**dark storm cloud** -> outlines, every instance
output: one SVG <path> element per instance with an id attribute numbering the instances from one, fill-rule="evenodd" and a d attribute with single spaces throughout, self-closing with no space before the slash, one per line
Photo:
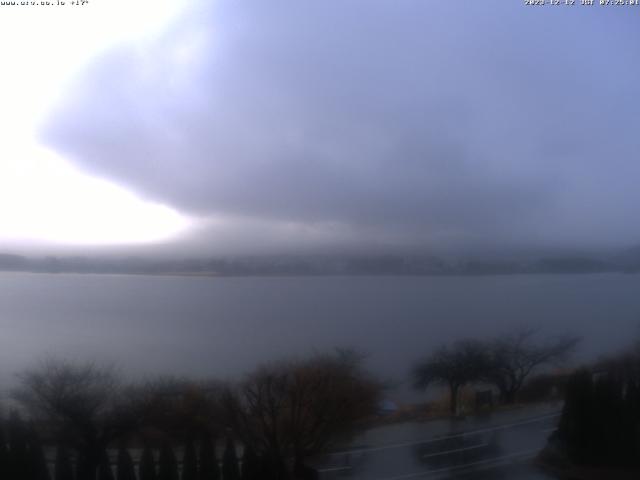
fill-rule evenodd
<path id="1" fill-rule="evenodd" d="M 636 191 L 640 118 L 637 95 L 640 48 L 636 12 L 586 7 L 526 8 L 520 2 L 350 1 L 225 1 L 196 3 L 163 37 L 144 44 L 119 48 L 95 60 L 50 116 L 42 131 L 44 140 L 88 171 L 113 179 L 143 194 L 191 214 L 259 222 L 266 230 L 268 225 L 341 225 L 358 235 L 384 234 L 403 243 L 438 241 L 493 241 L 538 244 L 632 243 L 640 238 L 640 227 L 629 223 L 640 195 Z"/>

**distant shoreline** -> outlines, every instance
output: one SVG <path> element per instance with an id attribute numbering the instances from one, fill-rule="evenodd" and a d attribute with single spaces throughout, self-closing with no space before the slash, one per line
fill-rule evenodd
<path id="1" fill-rule="evenodd" d="M 0 253 L 0 272 L 149 275 L 154 276 L 213 277 L 260 277 L 293 276 L 302 277 L 335 276 L 477 276 L 555 274 L 632 273 L 640 273 L 640 250 L 623 254 L 595 255 L 562 255 L 507 257 L 462 255 L 454 257 L 423 254 L 404 255 L 399 254 L 303 255 L 279 255 L 177 258 L 61 256 L 30 257 L 7 253 Z"/>
<path id="2" fill-rule="evenodd" d="M 430 277 L 497 277 L 520 276 L 558 276 L 569 275 L 578 276 L 611 274 L 626 275 L 636 275 L 640 272 L 636 271 L 610 270 L 605 271 L 579 272 L 572 271 L 560 272 L 529 271 L 513 272 L 462 273 L 458 272 L 434 273 L 417 273 L 413 274 L 405 273 L 297 273 L 293 272 L 289 273 L 282 272 L 278 273 L 229 273 L 207 272 L 147 272 L 141 271 L 137 272 L 75 271 L 42 271 L 20 270 L 0 270 L 0 274 L 57 275 L 115 276 L 177 277 L 224 278 L 297 278 L 362 277 L 386 277 L 407 278 Z"/>

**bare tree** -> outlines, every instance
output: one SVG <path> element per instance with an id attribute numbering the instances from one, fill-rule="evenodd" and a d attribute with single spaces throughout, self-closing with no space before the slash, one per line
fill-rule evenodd
<path id="1" fill-rule="evenodd" d="M 432 384 L 440 384 L 448 387 L 450 395 L 450 414 L 455 415 L 458 409 L 458 397 L 460 389 L 467 384 L 480 380 L 485 372 L 488 364 L 488 357 L 485 345 L 481 342 L 473 340 L 462 340 L 455 343 L 450 347 L 446 346 L 441 347 L 430 356 L 415 366 L 412 373 L 415 388 L 425 389 Z"/>
<path id="2" fill-rule="evenodd" d="M 45 421 L 56 427 L 59 439 L 77 449 L 79 456 L 78 480 L 93 479 L 102 458 L 103 451 L 111 441 L 132 430 L 137 425 L 138 419 L 136 414 L 125 407 L 121 394 L 121 386 L 117 376 L 112 368 L 98 366 L 93 363 L 78 364 L 56 359 L 49 359 L 35 368 L 28 370 L 19 376 L 22 385 L 14 392 L 14 397 L 23 405 L 33 418 Z"/>
<path id="3" fill-rule="evenodd" d="M 517 393 L 519 392 L 528 376 L 539 367 L 546 364 L 556 364 L 566 360 L 574 350 L 579 341 L 579 337 L 569 336 L 543 342 L 536 342 L 536 329 L 526 328 L 504 336 L 488 344 L 488 349 L 490 356 L 490 360 L 487 370 L 483 376 L 486 381 L 493 384 L 498 388 L 502 401 L 506 403 L 515 403 Z"/>
<path id="4" fill-rule="evenodd" d="M 339 438 L 352 432 L 358 423 L 370 417 L 376 411 L 381 385 L 360 368 L 360 357 L 344 352 L 335 355 L 321 355 L 302 361 L 291 361 L 259 368 L 235 389 L 230 389 L 225 400 L 231 428 L 247 446 L 259 455 L 274 469 L 280 469 L 278 478 L 287 478 L 291 473 L 289 467 L 284 466 L 290 460 L 301 466 L 306 456 L 323 451 Z"/>

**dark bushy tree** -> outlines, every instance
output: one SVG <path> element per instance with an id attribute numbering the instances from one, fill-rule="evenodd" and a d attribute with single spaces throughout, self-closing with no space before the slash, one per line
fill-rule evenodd
<path id="1" fill-rule="evenodd" d="M 231 438 L 227 438 L 225 449 L 223 455 L 222 472 L 222 476 L 223 480 L 240 480 L 240 474 L 238 460 L 234 442 Z"/>
<path id="2" fill-rule="evenodd" d="M 168 442 L 165 442 L 162 447 L 159 456 L 158 480 L 179 480 L 179 476 L 178 467 L 175 455 L 171 446 Z"/>
<path id="3" fill-rule="evenodd" d="M 86 448 L 79 448 L 76 463 L 76 480 L 93 480 L 97 475 L 101 454 L 96 451 L 90 451 Z"/>
<path id="4" fill-rule="evenodd" d="M 19 480 L 28 480 L 31 473 L 28 436 L 27 428 L 20 416 L 16 411 L 11 412 L 8 424 L 8 440 L 7 477 Z"/>
<path id="5" fill-rule="evenodd" d="M 263 455 L 260 459 L 260 475 L 257 477 L 261 480 L 281 480 L 290 478 L 290 474 L 287 469 L 286 464 L 284 459 L 268 455 Z"/>
<path id="6" fill-rule="evenodd" d="M 296 463 L 294 466 L 294 478 L 300 480 L 318 480 L 319 476 L 317 471 L 313 468 L 301 463 Z"/>
<path id="7" fill-rule="evenodd" d="M 565 402 L 559 426 L 554 438 L 563 445 L 570 460 L 578 464 L 616 467 L 631 466 L 640 467 L 640 398 L 638 394 L 640 383 L 640 350 L 632 355 L 623 355 L 600 364 L 592 371 L 583 369 L 573 374 L 566 387 Z"/>
<path id="8" fill-rule="evenodd" d="M 594 438 L 593 417 L 593 384 L 591 372 L 585 368 L 573 374 L 569 379 L 566 390 L 565 402 L 558 429 L 557 436 L 567 445 L 569 458 L 578 463 L 587 463 L 593 450 Z"/>
<path id="9" fill-rule="evenodd" d="M 115 480 L 111 466 L 111 462 L 106 450 L 104 450 L 102 456 L 98 469 L 98 474 L 97 476 L 98 480 Z"/>
<path id="10" fill-rule="evenodd" d="M 220 472 L 215 450 L 215 442 L 212 436 L 209 432 L 203 433 L 199 451 L 199 467 L 198 471 L 199 475 L 199 480 L 216 480 L 220 479 Z"/>
<path id="11" fill-rule="evenodd" d="M 39 436 L 32 430 L 29 440 L 29 456 L 30 480 L 50 480 L 50 475 L 45 455 Z"/>
<path id="12" fill-rule="evenodd" d="M 59 445 L 56 451 L 54 473 L 54 480 L 74 480 L 73 469 L 71 461 L 67 450 L 63 445 Z"/>
<path id="13" fill-rule="evenodd" d="M 155 460 L 152 452 L 150 448 L 146 445 L 144 446 L 139 464 L 139 474 L 138 476 L 139 480 L 156 480 L 156 473 Z"/>
<path id="14" fill-rule="evenodd" d="M 9 455 L 6 444 L 4 424 L 1 418 L 0 421 L 0 478 L 10 478 L 8 468 L 9 459 Z"/>
<path id="15" fill-rule="evenodd" d="M 184 450 L 183 463 L 182 476 L 182 480 L 198 480 L 197 471 L 197 460 L 195 447 L 192 439 L 188 437 Z"/>
<path id="16" fill-rule="evenodd" d="M 255 452 L 251 446 L 245 446 L 242 459 L 241 480 L 260 480 L 260 461 Z"/>
<path id="17" fill-rule="evenodd" d="M 118 451 L 117 468 L 117 480 L 136 480 L 136 476 L 133 461 L 129 452 L 124 446 L 120 446 Z"/>

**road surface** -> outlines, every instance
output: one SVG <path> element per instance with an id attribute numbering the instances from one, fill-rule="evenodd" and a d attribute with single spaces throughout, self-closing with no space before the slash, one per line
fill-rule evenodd
<path id="1" fill-rule="evenodd" d="M 548 480 L 554 478 L 536 469 L 531 461 L 545 445 L 548 437 L 555 429 L 560 416 L 559 407 L 544 406 L 455 420 L 442 420 L 419 423 L 407 423 L 376 428 L 366 432 L 345 450 L 322 457 L 316 464 L 322 480 L 404 480 L 421 479 Z"/>

